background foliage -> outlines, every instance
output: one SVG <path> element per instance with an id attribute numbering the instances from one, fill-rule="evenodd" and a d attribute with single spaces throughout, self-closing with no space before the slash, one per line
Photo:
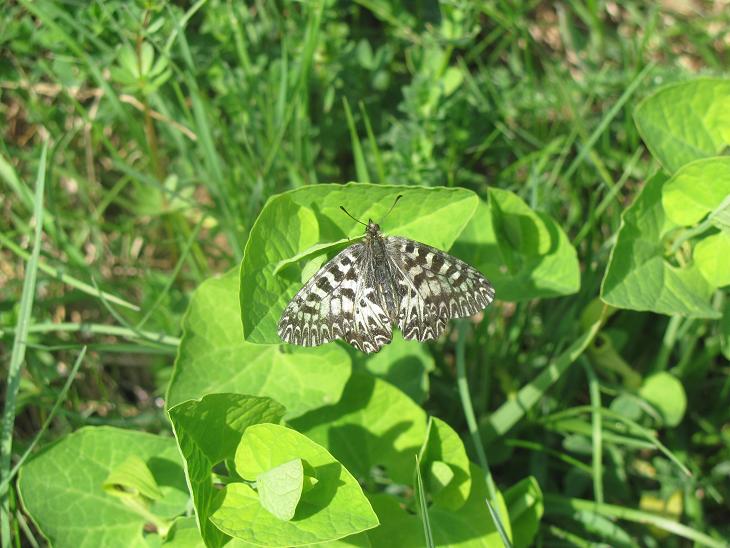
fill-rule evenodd
<path id="1" fill-rule="evenodd" d="M 724 2 L 411 2 L 234 2 L 210 0 L 185 5 L 143 1 L 65 2 L 19 0 L 5 6 L 0 21 L 0 361 L 7 390 L 0 464 L 3 541 L 41 545 L 45 534 L 57 545 L 200 544 L 218 545 L 236 530 L 223 511 L 249 504 L 244 486 L 223 501 L 210 482 L 246 469 L 242 438 L 273 436 L 286 420 L 295 446 L 323 466 L 339 466 L 357 513 L 351 524 L 314 525 L 318 538 L 292 525 L 287 542 L 312 542 L 367 529 L 342 541 L 361 546 L 423 545 L 424 523 L 417 505 L 414 454 L 419 452 L 431 526 L 437 545 L 501 544 L 482 504 L 494 482 L 514 545 L 684 545 L 690 540 L 720 547 L 729 536 L 730 312 L 726 296 L 730 177 L 725 151 L 730 141 L 730 84 L 720 78 L 728 62 L 730 10 Z M 369 359 L 343 346 L 283 350 L 273 341 L 272 324 L 296 285 L 361 228 L 336 212 L 341 203 L 364 215 L 383 212 L 397 193 L 407 194 L 384 228 L 446 248 L 483 270 L 495 284 L 498 299 L 477 321 L 456 322 L 447 337 L 426 346 L 397 340 Z M 472 424 L 461 406 L 468 391 L 475 416 Z M 378 186 L 319 185 L 353 180 Z"/>

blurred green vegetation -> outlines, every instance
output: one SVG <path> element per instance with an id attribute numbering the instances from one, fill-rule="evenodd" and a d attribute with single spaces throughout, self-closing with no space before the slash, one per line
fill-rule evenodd
<path id="1" fill-rule="evenodd" d="M 686 541 L 634 520 L 614 522 L 566 502 L 572 498 L 602 500 L 618 508 L 611 517 L 626 517 L 633 509 L 656 512 L 717 539 L 730 538 L 730 372 L 727 361 L 729 312 L 720 322 L 622 310 L 612 316 L 594 343 L 510 432 L 495 434 L 489 413 L 511 399 L 591 324 L 584 319 L 599 291 L 623 212 L 660 165 L 644 147 L 632 116 L 638 103 L 659 86 L 699 75 L 722 76 L 729 62 L 730 8 L 724 2 L 569 2 L 447 1 L 266 2 L 202 1 L 194 3 L 20 0 L 4 5 L 0 21 L 0 362 L 5 379 L 33 232 L 33 190 L 43 141 L 49 143 L 38 279 L 16 407 L 13 455 L 23 454 L 60 396 L 63 403 L 40 442 L 45 445 L 85 425 L 111 425 L 157 433 L 169 431 L 164 398 L 192 291 L 206 279 L 238 265 L 255 219 L 272 194 L 317 183 L 350 181 L 468 188 L 486 200 L 489 187 L 514 192 L 535 211 L 553 217 L 576 249 L 581 268 L 580 291 L 568 297 L 495 302 L 465 342 L 469 390 L 486 442 L 491 474 L 498 486 L 511 486 L 532 474 L 545 494 L 545 511 L 536 540 L 537 544 L 686 545 Z M 467 439 L 468 431 L 455 386 L 455 334 L 429 346 L 435 364 L 423 406 Z M 598 422 L 590 407 L 601 405 L 656 432 L 670 453 L 691 471 L 689 477 L 664 453 L 624 435 L 608 417 Z M 19 543 L 41 541 L 11 492 L 12 533 Z M 62 389 L 82 345 L 89 346 L 85 361 L 68 392 Z M 595 493 L 595 436 L 602 438 L 601 494 Z M 676 402 L 678 389 L 687 404 L 680 412 L 666 401 Z M 722 293 L 711 305 L 721 311 Z"/>

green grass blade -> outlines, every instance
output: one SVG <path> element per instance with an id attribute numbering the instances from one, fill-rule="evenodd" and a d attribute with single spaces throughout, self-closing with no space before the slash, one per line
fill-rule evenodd
<path id="1" fill-rule="evenodd" d="M 505 433 L 524 417 L 525 413 L 535 405 L 544 394 L 563 374 L 572 363 L 584 352 L 601 328 L 603 321 L 603 317 L 597 321 L 564 352 L 548 366 L 531 382 L 519 390 L 517 396 L 503 404 L 497 411 L 493 413 L 482 427 L 482 433 L 487 443 Z"/>
<path id="2" fill-rule="evenodd" d="M 485 451 L 474 412 L 466 374 L 465 355 L 465 339 L 468 326 L 467 321 L 461 320 L 457 328 L 458 335 L 456 349 L 457 385 L 468 429 L 478 456 L 479 464 L 484 472 L 486 485 L 491 505 L 496 508 L 498 503 L 497 492 L 489 467 Z M 505 530 L 498 511 L 492 513 L 497 528 Z"/>
<path id="3" fill-rule="evenodd" d="M 566 180 L 570 180 L 576 170 L 593 148 L 600 137 L 628 100 L 636 91 L 641 83 L 654 67 L 654 63 L 649 63 L 644 68 L 633 80 L 621 96 L 612 107 L 604 116 L 581 149 L 579 153 L 571 163 L 563 176 Z"/>
<path id="4" fill-rule="evenodd" d="M 7 476 L 3 478 L 0 484 L 0 492 L 4 492 L 20 468 L 27 459 L 50 425 L 60 406 L 65 399 L 69 389 L 75 378 L 86 354 L 87 348 L 88 347 L 84 346 L 78 356 L 65 382 L 63 387 L 57 396 L 53 406 L 40 429 L 34 437 L 24 453 L 23 453 Z"/>
<path id="5" fill-rule="evenodd" d="M 144 325 L 149 319 L 154 312 L 168 294 L 172 287 L 199 234 L 201 228 L 206 217 L 200 219 L 188 237 L 181 253 L 164 287 L 159 293 L 153 304 L 135 326 L 135 331 L 141 330 Z"/>
<path id="6" fill-rule="evenodd" d="M 355 124 L 347 98 L 343 96 L 343 104 L 350 135 L 353 156 L 355 164 L 356 176 L 358 181 L 367 183 L 371 182 L 367 167 L 363 153 L 362 148 Z"/>
<path id="7" fill-rule="evenodd" d="M 603 473 L 602 450 L 603 441 L 602 436 L 602 416 L 600 412 L 592 412 L 592 473 L 595 502 L 601 503 L 604 501 L 603 488 Z M 583 365 L 587 375 L 589 384 L 589 390 L 591 405 L 594 409 L 601 409 L 600 385 L 596 375 L 588 361 L 583 358 Z"/>
<path id="8" fill-rule="evenodd" d="M 635 433 L 646 439 L 648 443 L 661 452 L 679 468 L 686 476 L 690 477 L 694 476 L 684 463 L 660 441 L 653 434 L 650 430 L 616 412 L 603 408 L 597 408 L 590 406 L 578 406 L 545 417 L 543 421 L 547 422 L 559 420 L 563 418 L 590 412 L 601 413 L 604 417 L 612 419 L 626 426 L 629 433 Z"/>
<path id="9" fill-rule="evenodd" d="M 418 455 L 415 456 L 416 464 L 416 475 L 417 483 L 416 487 L 417 493 L 417 503 L 425 538 L 425 543 L 428 548 L 434 548 L 435 544 L 433 538 L 430 521 L 420 467 L 420 460 Z"/>
<path id="10" fill-rule="evenodd" d="M 505 548 L 512 548 L 512 544 L 503 525 L 498 512 L 492 505 L 487 498 L 485 502 L 496 528 L 502 542 Z"/>
<path id="11" fill-rule="evenodd" d="M 116 321 L 138 338 L 151 343 L 161 343 L 157 338 L 150 339 L 145 336 L 144 332 L 133 326 L 118 312 L 113 307 L 110 303 L 102 298 L 101 301 L 103 305 Z"/>
<path id="12" fill-rule="evenodd" d="M 20 384 L 21 370 L 25 357 L 27 333 L 31 320 L 40 250 L 44 210 L 43 201 L 46 171 L 46 161 L 48 146 L 46 141 L 42 150 L 35 187 L 34 204 L 34 212 L 35 228 L 31 255 L 27 261 L 17 326 L 12 349 L 8 374 L 0 438 L 0 481 L 9 478 L 16 405 L 16 400 Z M 10 546 L 10 511 L 7 485 L 0 491 L 0 537 L 3 546 Z"/>
<path id="13" fill-rule="evenodd" d="M 620 519 L 652 526 L 662 529 L 668 532 L 713 548 L 727 548 L 728 544 L 685 525 L 659 515 L 643 511 L 605 503 L 601 504 L 593 501 L 559 496 L 552 494 L 544 494 L 546 512 L 550 513 L 570 516 L 577 511 L 583 511 L 594 512 L 603 516 Z"/>
<path id="14" fill-rule="evenodd" d="M 61 282 L 82 292 L 89 295 L 100 298 L 126 308 L 136 311 L 140 310 L 138 306 L 116 296 L 85 283 L 65 273 L 60 269 L 50 266 L 38 259 L 37 264 L 38 269 Z M 8 238 L 4 234 L 0 233 L 0 244 L 6 247 L 18 256 L 27 261 L 30 260 L 31 254 L 29 254 Z"/>
<path id="15" fill-rule="evenodd" d="M 119 337 L 133 341 L 148 342 L 173 347 L 178 347 L 180 340 L 179 338 L 161 333 L 105 324 L 64 322 L 57 323 L 53 322 L 39 323 L 29 326 L 28 333 L 69 332 L 77 332 L 86 335 L 95 334 Z M 3 336 L 7 333 L 15 333 L 15 328 L 0 329 L 0 336 Z"/>
<path id="16" fill-rule="evenodd" d="M 368 141 L 375 164 L 378 180 L 376 181 L 382 184 L 387 183 L 386 173 L 383 161 L 371 123 L 363 102 L 359 101 L 359 108 L 365 125 Z"/>
<path id="17" fill-rule="evenodd" d="M 25 205 L 31 207 L 33 202 L 33 197 L 27 186 L 23 185 L 18 176 L 13 166 L 5 158 L 1 153 L 0 156 L 0 179 L 4 180 L 5 182 L 20 200 Z"/>

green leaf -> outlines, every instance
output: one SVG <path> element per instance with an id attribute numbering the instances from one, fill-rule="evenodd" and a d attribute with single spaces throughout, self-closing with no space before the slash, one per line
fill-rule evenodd
<path id="1" fill-rule="evenodd" d="M 699 270 L 708 282 L 715 287 L 722 287 L 730 284 L 730 268 L 728 264 L 730 253 L 730 235 L 722 232 L 707 237 L 698 242 L 694 248 L 693 257 L 696 264 Z"/>
<path id="2" fill-rule="evenodd" d="M 161 533 L 166 533 L 172 518 L 184 512 L 189 498 L 179 454 L 172 438 L 108 427 L 85 427 L 69 435 L 39 453 L 23 466 L 19 473 L 18 487 L 24 507 L 50 544 L 57 547 L 102 546 L 111 543 L 122 546 L 139 547 L 146 546 L 143 530 L 147 526 L 153 526 Z M 104 484 L 113 472 L 132 467 L 138 468 L 130 457 L 141 460 L 149 471 L 162 496 L 146 505 L 130 506 L 128 500 L 109 494 L 104 488 Z"/>
<path id="3" fill-rule="evenodd" d="M 134 497 L 141 497 L 151 500 L 160 500 L 163 496 L 151 472 L 144 461 L 138 455 L 131 455 L 111 471 L 102 486 L 107 493 L 116 496 L 125 497 L 129 496 Z"/>
<path id="4" fill-rule="evenodd" d="M 422 462 L 431 468 L 432 474 L 428 474 L 429 482 L 429 491 L 432 495 L 434 506 L 438 506 L 455 511 L 464 504 L 470 493 L 472 481 L 469 471 L 470 464 L 462 441 L 459 436 L 447 423 L 433 416 Z M 449 475 L 444 473 L 443 466 L 447 467 L 451 473 L 451 478 L 445 482 Z M 434 471 L 433 464 L 437 465 Z"/>
<path id="5" fill-rule="evenodd" d="M 304 471 L 302 460 L 297 458 L 277 466 L 256 476 L 256 487 L 261 505 L 273 515 L 281 520 L 288 521 L 293 518 L 303 490 L 304 480 Z"/>
<path id="6" fill-rule="evenodd" d="M 648 181 L 635 201 L 622 215 L 622 221 L 601 288 L 601 299 L 614 307 L 668 314 L 679 314 L 691 317 L 716 318 L 720 314 L 709 305 L 709 299 L 713 290 L 694 264 L 681 269 L 669 264 L 664 258 L 664 248 L 661 237 L 677 226 L 667 219 L 661 202 L 663 185 L 667 182 L 665 176 L 658 174 Z"/>
<path id="7" fill-rule="evenodd" d="M 670 374 L 665 372 L 660 372 L 646 378 L 643 384 L 639 390 L 639 394 L 659 411 L 666 425 L 672 427 L 677 426 L 681 421 L 685 414 L 687 403 L 686 393 L 682 384 L 677 378 Z"/>
<path id="8" fill-rule="evenodd" d="M 354 366 L 365 369 L 373 375 L 387 381 L 401 390 L 419 404 L 427 398 L 429 387 L 429 374 L 435 367 L 433 356 L 428 352 L 426 345 L 418 341 L 405 340 L 400 333 L 395 332 L 391 343 L 375 354 L 365 354 L 361 352 L 351 351 Z"/>
<path id="9" fill-rule="evenodd" d="M 413 477 L 413 459 L 422 444 L 425 435 L 426 417 L 424 411 L 407 396 L 386 382 L 364 373 L 354 372 L 346 387 L 341 400 L 335 405 L 316 410 L 289 421 L 292 426 L 326 448 L 358 477 L 369 477 L 374 466 L 383 466 L 393 481 L 404 484 L 411 484 Z"/>
<path id="10" fill-rule="evenodd" d="M 211 516 L 211 521 L 225 533 L 251 543 L 266 546 L 290 546 L 334 540 L 378 526 L 378 519 L 356 480 L 334 457 L 323 448 L 296 431 L 282 426 L 270 424 L 259 424 L 248 428 L 244 434 L 235 456 L 236 470 L 240 476 L 250 480 L 258 477 L 264 472 L 294 459 L 301 459 L 314 469 L 318 482 L 314 488 L 303 494 L 291 521 L 283 521 L 270 513 L 261 511 L 260 495 L 246 483 L 232 483 L 227 485 L 221 507 Z"/>
<path id="11" fill-rule="evenodd" d="M 483 471 L 472 463 L 469 471 L 473 481 L 469 497 L 459 510 L 454 511 L 435 505 L 429 508 L 429 517 L 435 543 L 438 548 L 476 546 L 502 546 L 499 535 L 496 530 L 485 502 L 488 496 Z M 400 548 L 423 547 L 423 531 L 419 516 L 406 512 L 396 497 L 383 493 L 368 496 L 382 524 L 368 533 L 373 546 L 396 546 Z"/>
<path id="12" fill-rule="evenodd" d="M 200 534 L 195 517 L 182 517 L 176 519 L 163 545 L 167 548 L 205 548 L 205 544 Z"/>
<path id="13" fill-rule="evenodd" d="M 272 399 L 235 394 L 211 394 L 198 401 L 187 401 L 170 409 L 169 414 L 175 436 L 185 463 L 185 472 L 192 494 L 196 517 L 207 546 L 222 546 L 228 538 L 207 519 L 218 507 L 222 500 L 222 493 L 213 486 L 212 469 L 216 464 L 234 458 L 243 433 L 252 425 L 263 423 L 278 423 L 285 414 L 285 409 Z"/>
<path id="14" fill-rule="evenodd" d="M 232 271 L 220 278 L 207 280 L 195 291 L 183 322 L 183 335 L 167 397 L 168 406 L 209 393 L 234 392 L 271 397 L 285 406 L 289 417 L 338 401 L 350 375 L 351 365 L 347 352 L 335 344 L 320 348 L 289 347 L 284 352 L 281 345 L 258 345 L 247 343 L 242 339 L 238 296 L 237 272 Z"/>
<path id="15" fill-rule="evenodd" d="M 650 151 L 669 173 L 673 173 L 684 165 L 695 160 L 720 154 L 730 142 L 730 81 L 717 79 L 697 79 L 693 81 L 670 85 L 659 90 L 645 99 L 637 106 L 634 116 L 638 130 Z"/>
<path id="16" fill-rule="evenodd" d="M 532 546 L 544 511 L 543 498 L 542 492 L 535 477 L 529 476 L 506 490 L 504 494 L 504 499 L 508 509 L 513 536 L 513 547 L 518 548 Z"/>
<path id="17" fill-rule="evenodd" d="M 563 231 L 555 221 L 545 214 L 532 211 L 522 199 L 508 191 L 491 188 L 489 192 L 489 204 L 480 201 L 478 209 L 454 246 L 455 253 L 484 273 L 493 285 L 498 299 L 515 301 L 577 293 L 580 286 L 580 272 L 576 252 Z"/>
<path id="18" fill-rule="evenodd" d="M 720 207 L 730 194 L 730 157 L 716 157 L 696 161 L 684 166 L 678 171 L 663 186 L 662 204 L 668 219 L 679 226 L 692 226 Z"/>
<path id="19" fill-rule="evenodd" d="M 452 481 L 455 475 L 454 472 L 447 463 L 438 460 L 430 462 L 429 477 L 430 492 L 433 494 L 439 493 L 445 489 Z"/>
<path id="20" fill-rule="evenodd" d="M 299 274 L 305 265 L 297 269 L 290 267 L 281 269 L 281 263 L 315 246 L 362 236 L 363 228 L 340 211 L 341 204 L 355 217 L 366 221 L 370 218 L 380 222 L 398 194 L 404 195 L 393 212 L 381 226 L 385 232 L 414 239 L 441 249 L 448 250 L 473 214 L 478 202 L 476 194 L 464 189 L 426 188 L 349 183 L 345 185 L 320 185 L 304 187 L 275 196 L 266 203 L 249 235 L 240 272 L 240 297 L 244 336 L 247 341 L 255 343 L 280 343 L 276 327 L 284 308 L 306 280 Z M 332 250 L 331 245 L 322 248 Z"/>

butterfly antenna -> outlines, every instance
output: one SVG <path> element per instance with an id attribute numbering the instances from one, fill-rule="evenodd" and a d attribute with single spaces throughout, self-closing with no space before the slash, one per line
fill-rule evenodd
<path id="1" fill-rule="evenodd" d="M 343 212 L 355 221 L 365 226 L 369 226 L 367 224 L 359 220 L 353 216 L 341 205 L 340 208 Z"/>
<path id="2" fill-rule="evenodd" d="M 395 199 L 391 207 L 386 214 L 381 220 L 381 224 L 388 216 L 392 211 L 398 202 L 403 196 L 402 194 L 399 194 Z"/>

